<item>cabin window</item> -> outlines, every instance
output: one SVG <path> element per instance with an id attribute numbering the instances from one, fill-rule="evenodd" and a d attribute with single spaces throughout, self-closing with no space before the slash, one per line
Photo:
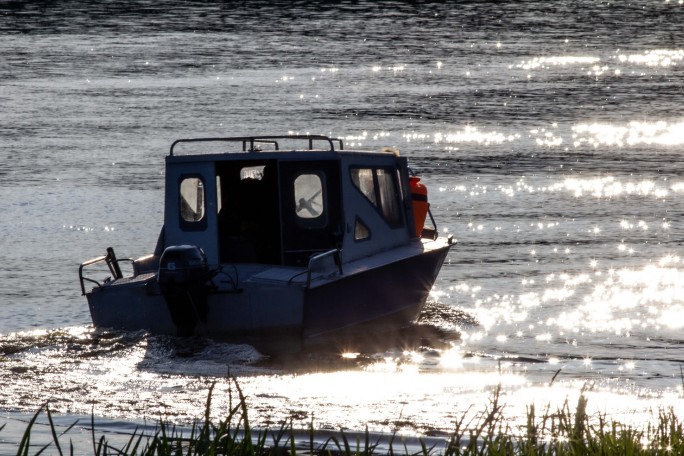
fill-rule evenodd
<path id="1" fill-rule="evenodd" d="M 402 220 L 400 195 L 398 189 L 395 170 L 391 168 L 351 168 L 350 171 L 351 178 L 355 186 L 368 200 L 372 205 L 379 209 L 384 219 L 391 225 L 396 226 L 401 225 Z"/>
<path id="2" fill-rule="evenodd" d="M 315 173 L 304 173 L 297 176 L 294 182 L 294 188 L 295 210 L 299 221 L 309 225 L 310 222 L 319 221 L 324 224 L 325 207 L 323 189 L 323 182 L 320 175 Z M 320 226 L 318 222 L 314 224 Z"/>
<path id="3" fill-rule="evenodd" d="M 357 241 L 365 240 L 370 238 L 370 231 L 367 227 L 361 220 L 357 218 L 355 222 L 354 240 Z"/>
<path id="4" fill-rule="evenodd" d="M 204 184 L 201 178 L 197 177 L 184 177 L 180 183 L 180 211 L 181 219 L 185 222 L 197 222 L 202 221 L 205 217 L 205 203 Z"/>
<path id="5" fill-rule="evenodd" d="M 222 199 L 221 180 L 221 176 L 217 175 L 216 174 L 217 203 L 217 213 L 221 212 L 223 202 Z"/>
<path id="6" fill-rule="evenodd" d="M 374 206 L 377 206 L 375 186 L 373 176 L 373 170 L 369 168 L 351 168 L 351 176 L 355 185 Z"/>
<path id="7" fill-rule="evenodd" d="M 400 223 L 401 216 L 399 196 L 392 171 L 393 170 L 383 169 L 376 169 L 382 212 L 384 217 L 390 224 L 395 225 Z"/>
<path id="8" fill-rule="evenodd" d="M 265 165 L 261 165 L 259 166 L 255 166 L 243 167 L 240 171 L 240 179 L 242 180 L 246 179 L 263 180 Z"/>

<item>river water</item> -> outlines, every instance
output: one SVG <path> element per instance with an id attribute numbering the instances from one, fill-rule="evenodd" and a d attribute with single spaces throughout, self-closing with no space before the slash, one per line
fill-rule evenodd
<path id="1" fill-rule="evenodd" d="M 447 434 L 462 416 L 484 410 L 498 384 L 512 424 L 524 421 L 526 405 L 555 406 L 586 389 L 591 413 L 607 412 L 617 420 L 644 424 L 661 408 L 682 409 L 684 298 L 684 165 L 680 159 L 683 145 L 684 7 L 681 1 L 584 2 L 557 2 L 320 2 L 8 2 L 0 4 L 0 342 L 0 419 L 11 424 L 0 436 L 9 447 L 21 438 L 22 421 L 47 401 L 64 422 L 94 415 L 110 432 L 129 432 L 132 424 L 165 416 L 181 425 L 202 417 L 209 386 L 215 383 L 213 414 L 221 417 L 228 405 L 233 376 L 247 396 L 253 425 L 278 424 L 291 419 L 298 428 L 365 430 L 419 436 Z M 94 330 L 76 277 L 79 264 L 113 246 L 119 257 L 139 257 L 152 251 L 162 222 L 164 158 L 172 141 L 182 137 L 275 134 L 321 133 L 344 138 L 346 148 L 396 146 L 429 188 L 432 210 L 441 231 L 458 239 L 434 287 L 422 320 L 443 334 L 437 345 L 348 355 L 308 354 L 296 360 L 268 360 L 251 346 Z"/>

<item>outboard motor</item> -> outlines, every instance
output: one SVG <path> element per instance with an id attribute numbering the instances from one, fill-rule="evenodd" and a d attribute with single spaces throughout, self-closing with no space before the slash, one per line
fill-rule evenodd
<path id="1" fill-rule="evenodd" d="M 178 335 L 183 336 L 193 335 L 196 324 L 200 321 L 206 322 L 208 312 L 206 283 L 209 278 L 209 271 L 206 257 L 204 253 L 199 247 L 192 245 L 167 246 L 160 259 L 158 282 L 160 290 L 166 301 L 172 319 L 177 328 Z"/>

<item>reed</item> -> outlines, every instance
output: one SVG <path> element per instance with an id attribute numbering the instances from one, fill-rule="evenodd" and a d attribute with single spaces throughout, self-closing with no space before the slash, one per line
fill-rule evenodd
<path id="1" fill-rule="evenodd" d="M 126 443 L 119 447 L 110 444 L 105 436 L 96 437 L 94 417 L 91 421 L 92 454 L 98 456 L 112 455 L 123 456 L 131 455 L 152 456 L 179 455 L 278 456 L 283 455 L 364 456 L 377 454 L 426 456 L 431 455 L 459 456 L 482 455 L 540 456 L 611 455 L 661 455 L 684 454 L 684 427 L 672 410 L 660 410 L 656 421 L 647 425 L 644 429 L 637 429 L 611 420 L 604 415 L 592 416 L 587 415 L 587 400 L 583 390 L 573 408 L 567 400 L 554 412 L 548 407 L 540 415 L 533 404 L 528 407 L 525 425 L 515 429 L 504 415 L 500 387 L 494 390 L 490 401 L 483 411 L 470 415 L 467 411 L 455 424 L 454 430 L 443 445 L 429 445 L 421 439 L 418 446 L 411 449 L 395 433 L 383 442 L 366 429 L 362 436 L 353 438 L 341 431 L 322 442 L 317 441 L 313 419 L 308 430 L 308 441 L 297 443 L 292 422 L 275 429 L 257 429 L 250 426 L 246 399 L 238 383 L 234 381 L 237 394 L 237 404 L 232 405 L 232 393 L 227 417 L 217 422 L 210 420 L 213 385 L 209 390 L 204 417 L 192 426 L 189 435 L 184 435 L 171 423 L 161 419 L 153 434 L 135 430 Z M 45 402 L 30 420 L 17 449 L 17 455 L 26 456 L 46 453 L 64 455 L 86 454 L 83 449 L 75 449 L 70 438 L 66 448 L 63 441 L 76 422 L 60 433 L 54 424 L 49 404 Z M 32 431 L 37 419 L 43 412 L 47 415 L 52 441 L 42 446 L 31 445 Z"/>

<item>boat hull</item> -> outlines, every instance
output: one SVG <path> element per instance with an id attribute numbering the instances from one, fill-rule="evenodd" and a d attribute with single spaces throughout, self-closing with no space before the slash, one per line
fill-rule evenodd
<path id="1" fill-rule="evenodd" d="M 448 251 L 448 246 L 429 252 L 391 262 L 379 267 L 372 268 L 348 277 L 344 280 L 335 281 L 309 290 L 305 297 L 303 333 L 304 339 L 333 337 L 337 334 L 354 333 L 354 326 L 370 323 L 380 328 L 390 328 L 407 324 L 417 319 L 433 285 Z"/>
<path id="2" fill-rule="evenodd" d="M 397 256 L 380 256 L 372 267 L 350 267 L 341 274 L 327 275 L 307 282 L 300 269 L 277 275 L 278 268 L 263 271 L 244 280 L 238 289 L 217 289 L 207 294 L 207 317 L 187 327 L 175 323 L 166 300 L 159 288 L 156 273 L 117 281 L 93 289 L 86 294 L 94 326 L 128 330 L 146 330 L 151 332 L 176 336 L 199 335 L 225 340 L 251 343 L 266 352 L 295 351 L 305 345 L 338 340 L 341 336 L 348 337 L 355 329 L 371 324 L 375 328 L 397 328 L 416 320 L 421 311 L 449 249 L 446 243 L 438 248 Z"/>

